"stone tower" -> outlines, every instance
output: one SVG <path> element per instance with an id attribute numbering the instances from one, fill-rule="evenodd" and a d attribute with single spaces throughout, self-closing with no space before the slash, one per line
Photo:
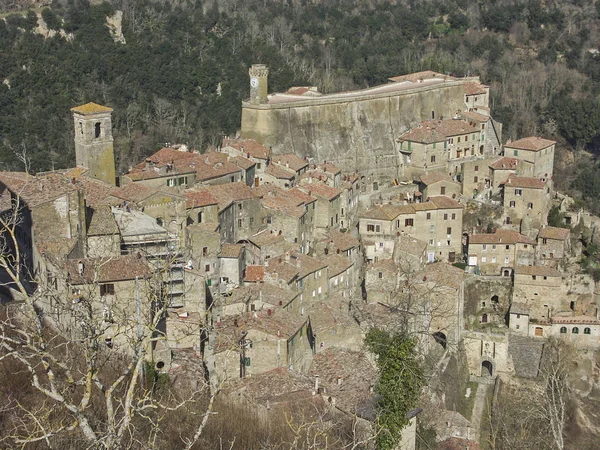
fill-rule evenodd
<path id="1" fill-rule="evenodd" d="M 267 96 L 268 94 L 268 69 L 266 65 L 260 64 L 255 64 L 249 69 L 250 81 L 250 104 L 266 104 L 268 100 Z"/>
<path id="2" fill-rule="evenodd" d="M 75 134 L 76 166 L 88 168 L 88 176 L 105 182 L 115 186 L 116 179 L 111 118 L 112 108 L 106 107 L 91 102 L 71 109 L 73 113 Z"/>

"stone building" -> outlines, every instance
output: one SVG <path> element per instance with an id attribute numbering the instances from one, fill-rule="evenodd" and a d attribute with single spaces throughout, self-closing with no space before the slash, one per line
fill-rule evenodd
<path id="1" fill-rule="evenodd" d="M 216 337 L 209 344 L 213 351 L 206 363 L 211 371 L 211 382 L 215 384 L 222 379 L 241 378 L 262 373 L 280 367 L 284 367 L 301 372 L 308 372 L 313 356 L 310 322 L 306 316 L 299 316 L 278 307 L 224 318 L 215 325 Z"/>
<path id="2" fill-rule="evenodd" d="M 544 266 L 516 266 L 514 276 L 513 301 L 528 306 L 530 313 L 530 319 L 541 320 L 548 320 L 555 313 L 561 311 L 570 310 L 569 300 L 567 296 L 568 286 L 563 284 L 562 273 L 550 267 Z"/>
<path id="3" fill-rule="evenodd" d="M 223 244 L 219 253 L 220 289 L 220 293 L 228 293 L 242 284 L 242 280 L 245 269 L 245 247 L 240 244 Z"/>
<path id="4" fill-rule="evenodd" d="M 553 172 L 554 154 L 556 142 L 536 136 L 522 138 L 516 141 L 507 143 L 504 147 L 504 155 L 508 157 L 513 157 L 518 158 L 523 161 L 523 169 L 520 174 L 522 176 L 538 178 L 548 178 L 552 177 Z"/>
<path id="5" fill-rule="evenodd" d="M 525 233 L 530 230 L 523 230 L 526 218 L 527 226 L 531 229 L 539 229 L 547 223 L 547 217 L 551 204 L 551 180 L 528 177 L 523 177 L 511 175 L 504 184 L 503 191 L 503 203 L 505 216 L 504 223 L 511 226 L 521 227 L 521 231 Z"/>
<path id="6" fill-rule="evenodd" d="M 451 198 L 455 198 L 461 194 L 461 188 L 460 184 L 454 181 L 447 175 L 440 172 L 432 172 L 420 176 L 420 180 L 419 187 L 423 198 L 427 199 L 431 196 L 446 196 Z"/>
<path id="7" fill-rule="evenodd" d="M 504 230 L 498 230 L 494 233 L 488 234 L 474 234 L 469 237 L 468 242 L 468 265 L 474 268 L 477 274 L 484 275 L 494 275 L 511 276 L 516 265 L 529 265 L 534 263 L 536 252 L 536 241 L 527 236 L 514 231 Z"/>
<path id="8" fill-rule="evenodd" d="M 538 259 L 540 264 L 556 267 L 559 263 L 564 262 L 564 259 L 568 257 L 570 250 L 570 230 L 567 228 L 560 228 L 548 226 L 544 226 L 540 231 L 537 238 L 538 244 Z"/>
<path id="9" fill-rule="evenodd" d="M 323 183 L 302 183 L 300 189 L 307 194 L 316 198 L 315 224 L 315 228 L 321 228 L 327 230 L 337 229 L 340 225 L 340 205 L 341 207 L 340 197 L 341 191 L 336 188 L 328 186 Z"/>
<path id="10" fill-rule="evenodd" d="M 465 161 L 479 157 L 483 157 L 483 147 L 480 147 L 481 130 L 465 121 L 458 119 L 430 120 L 422 122 L 416 127 L 398 137 L 399 150 L 402 155 L 401 167 L 404 171 L 405 175 L 413 178 L 434 171 L 447 173 L 450 177 L 455 177 L 460 173 L 461 164 Z"/>
<path id="11" fill-rule="evenodd" d="M 456 78 L 429 71 L 391 79 L 391 83 L 356 91 L 322 95 L 309 89 L 298 89 L 287 92 L 268 95 L 266 70 L 263 66 L 260 71 L 261 77 L 251 76 L 251 93 L 256 91 L 252 83 L 259 85 L 265 95 L 259 97 L 251 94 L 251 100 L 243 102 L 241 131 L 243 138 L 252 138 L 267 146 L 273 146 L 273 154 L 288 152 L 290 148 L 298 156 L 330 161 L 346 172 L 358 171 L 372 182 L 384 183 L 403 178 L 402 160 L 395 143 L 396 138 L 405 131 L 428 119 L 450 118 L 458 111 L 464 111 L 474 106 L 487 108 L 488 94 L 472 94 L 474 85 L 480 85 L 478 77 Z"/>
<path id="12" fill-rule="evenodd" d="M 74 121 L 76 165 L 88 169 L 88 176 L 97 179 L 114 186 L 116 181 L 111 116 L 113 109 L 93 103 L 86 104 L 71 109 Z"/>
<path id="13" fill-rule="evenodd" d="M 496 160 L 489 164 L 490 182 L 494 193 L 499 192 L 501 188 L 506 182 L 511 175 L 518 175 L 522 170 L 522 162 L 520 159 L 513 157 L 503 157 Z"/>
<path id="14" fill-rule="evenodd" d="M 406 234 L 427 243 L 427 259 L 429 263 L 438 260 L 454 262 L 462 253 L 462 222 L 463 210 L 462 205 L 456 201 L 444 196 L 430 197 L 428 202 L 405 205 L 384 205 L 376 206 L 362 213 L 359 222 L 359 232 L 363 240 L 375 241 L 375 245 L 384 248 L 384 238 L 389 242 L 394 240 L 396 236 Z M 367 261 L 371 259 L 367 248 Z"/>

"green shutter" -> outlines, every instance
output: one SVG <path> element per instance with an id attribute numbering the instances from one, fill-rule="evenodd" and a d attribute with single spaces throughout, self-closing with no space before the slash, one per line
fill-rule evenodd
<path id="1" fill-rule="evenodd" d="M 518 150 L 514 150 L 514 156 L 518 156 Z"/>

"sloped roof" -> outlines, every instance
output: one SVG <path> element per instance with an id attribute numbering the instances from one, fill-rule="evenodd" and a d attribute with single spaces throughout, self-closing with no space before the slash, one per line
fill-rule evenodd
<path id="1" fill-rule="evenodd" d="M 546 226 L 540 230 L 538 238 L 547 239 L 561 240 L 563 241 L 569 238 L 570 232 L 569 228 L 562 228 L 556 227 Z"/>
<path id="2" fill-rule="evenodd" d="M 489 165 L 489 167 L 495 170 L 515 170 L 518 166 L 521 161 L 519 159 L 510 157 L 502 157 Z"/>
<path id="3" fill-rule="evenodd" d="M 223 244 L 220 251 L 219 256 L 221 258 L 239 258 L 244 247 L 242 244 Z"/>
<path id="4" fill-rule="evenodd" d="M 334 187 L 329 186 L 324 183 L 307 183 L 302 183 L 302 188 L 307 191 L 308 191 L 309 195 L 313 195 L 324 198 L 328 200 L 332 200 L 341 194 L 340 190 Z"/>
<path id="5" fill-rule="evenodd" d="M 505 148 L 510 148 L 526 150 L 533 151 L 539 151 L 548 147 L 555 144 L 557 142 L 552 140 L 547 139 L 537 136 L 529 136 L 510 143 L 505 144 Z"/>
<path id="6" fill-rule="evenodd" d="M 112 108 L 100 105 L 96 103 L 90 102 L 89 103 L 71 108 L 71 111 L 82 114 L 93 114 L 107 112 L 112 112 L 113 110 Z"/>
<path id="7" fill-rule="evenodd" d="M 184 192 L 186 200 L 186 208 L 190 209 L 197 207 L 202 207 L 219 204 L 216 199 L 209 191 L 205 190 L 201 190 L 189 189 Z"/>
<path id="8" fill-rule="evenodd" d="M 485 94 L 487 86 L 481 83 L 473 82 L 468 82 L 468 83 L 463 84 L 464 88 L 465 95 L 474 95 Z"/>
<path id="9" fill-rule="evenodd" d="M 296 172 L 293 170 L 280 165 L 271 163 L 265 172 L 266 173 L 276 178 L 281 179 L 292 180 L 296 176 Z"/>
<path id="10" fill-rule="evenodd" d="M 516 231 L 499 229 L 495 233 L 481 234 L 474 234 L 469 237 L 469 244 L 514 244 L 519 243 L 535 245 L 536 241 Z"/>
<path id="11" fill-rule="evenodd" d="M 152 272 L 147 262 L 143 257 L 136 255 L 126 255 L 124 256 L 105 258 L 92 258 L 77 260 L 67 260 L 65 264 L 70 284 L 75 285 L 123 281 L 133 280 L 137 277 L 142 278 L 148 277 Z M 84 268 L 82 276 L 79 274 L 79 262 L 83 263 Z"/>
<path id="12" fill-rule="evenodd" d="M 222 147 L 230 146 L 243 153 L 248 154 L 252 157 L 259 159 L 268 159 L 271 153 L 270 149 L 261 144 L 253 139 L 249 139 L 235 138 L 237 139 L 224 138 L 222 142 Z"/>
<path id="13" fill-rule="evenodd" d="M 260 282 L 264 281 L 264 266 L 260 265 L 250 265 L 245 268 L 244 274 L 243 281 L 248 282 Z"/>
<path id="14" fill-rule="evenodd" d="M 271 161 L 285 167 L 289 166 L 289 168 L 297 172 L 308 166 L 308 162 L 300 157 L 293 153 L 286 154 L 272 155 Z"/>
<path id="15" fill-rule="evenodd" d="M 532 177 L 521 177 L 511 174 L 505 183 L 505 186 L 521 188 L 542 189 L 546 186 L 545 182 L 540 179 Z"/>
<path id="16" fill-rule="evenodd" d="M 91 209 L 91 218 L 87 233 L 88 236 L 103 235 L 112 235 L 117 234 L 119 230 L 110 206 L 106 205 L 99 205 Z"/>
<path id="17" fill-rule="evenodd" d="M 337 254 L 333 254 L 326 257 L 322 262 L 328 266 L 328 278 L 331 278 L 340 274 L 345 271 L 349 268 L 353 266 L 353 262 L 346 257 Z"/>
<path id="18" fill-rule="evenodd" d="M 449 137 L 480 132 L 479 128 L 473 126 L 464 120 L 456 119 L 446 119 L 442 120 L 429 120 L 421 122 L 420 125 L 403 134 L 398 138 L 398 142 L 410 141 L 428 144 L 431 143 L 441 142 L 445 140 Z"/>
<path id="19" fill-rule="evenodd" d="M 562 277 L 561 273 L 557 270 L 553 268 L 546 266 L 516 266 L 515 269 L 515 274 L 520 275 L 544 276 L 551 277 Z"/>
<path id="20" fill-rule="evenodd" d="M 360 214 L 360 218 L 383 220 L 392 220 L 402 213 L 407 214 L 413 214 L 415 211 L 412 205 L 396 205 L 386 204 L 384 205 L 377 205 L 365 211 Z"/>
<path id="21" fill-rule="evenodd" d="M 420 177 L 420 181 L 427 186 L 440 181 L 446 181 L 451 182 L 455 184 L 458 184 L 454 182 L 453 182 L 451 178 L 447 175 L 439 172 L 432 172 L 430 173 L 421 175 Z"/>

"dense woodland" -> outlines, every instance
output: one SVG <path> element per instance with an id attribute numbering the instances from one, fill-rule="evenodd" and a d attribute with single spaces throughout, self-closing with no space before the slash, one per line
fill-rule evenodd
<path id="1" fill-rule="evenodd" d="M 240 125 L 240 101 L 249 95 L 247 68 L 258 61 L 270 66 L 270 91 L 282 91 L 293 85 L 315 85 L 327 92 L 385 83 L 388 77 L 426 69 L 457 75 L 477 74 L 492 87 L 491 104 L 494 116 L 504 124 L 504 139 L 539 133 L 557 139 L 568 151 L 600 153 L 600 52 L 600 2 L 581 0 L 468 1 L 464 0 L 401 1 L 355 0 L 217 0 L 122 0 L 90 5 L 87 0 L 55 0 L 47 8 L 5 12 L 0 21 L 0 105 L 0 169 L 22 169 L 15 155 L 26 151 L 34 171 L 46 170 L 74 165 L 70 107 L 90 100 L 113 107 L 118 160 L 121 171 L 167 142 L 184 142 L 199 149 L 216 143 L 223 134 L 234 134 Z M 600 195 L 599 166 L 587 164 L 582 170 L 569 170 L 568 177 L 560 177 L 559 188 L 575 190 L 589 200 Z M 115 42 L 105 21 L 118 9 L 124 12 L 122 26 L 126 43 Z M 50 30 L 63 30 L 49 38 L 36 31 L 40 14 Z M 15 9 L 20 3 L 8 2 Z M 591 205 L 600 210 L 600 202 Z"/>

